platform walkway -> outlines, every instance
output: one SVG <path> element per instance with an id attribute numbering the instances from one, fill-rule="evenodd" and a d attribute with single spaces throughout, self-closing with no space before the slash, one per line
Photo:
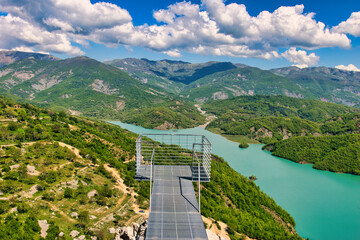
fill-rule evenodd
<path id="1" fill-rule="evenodd" d="M 208 239 L 202 219 L 198 209 L 199 209 L 192 182 L 192 174 L 190 166 L 178 166 L 156 165 L 153 168 L 153 187 L 151 199 L 151 210 L 148 221 L 148 226 L 146 235 L 146 239 L 160 239 L 164 240 L 185 239 L 192 239 L 203 240 Z M 144 173 L 149 171 L 148 166 L 143 166 Z"/>

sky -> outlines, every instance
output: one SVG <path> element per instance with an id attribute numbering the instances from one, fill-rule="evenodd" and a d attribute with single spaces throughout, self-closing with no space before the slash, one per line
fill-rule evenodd
<path id="1" fill-rule="evenodd" d="M 47 53 L 63 58 L 85 55 L 100 61 L 131 57 L 155 60 L 168 59 L 191 62 L 228 61 L 268 69 L 294 65 L 299 67 L 316 66 L 336 67 L 347 70 L 360 71 L 360 2 L 352 0 L 330 1 L 256 0 L 199 0 L 187 1 L 165 0 L 113 0 L 109 1 L 71 0 L 0 0 L 0 49 Z"/>

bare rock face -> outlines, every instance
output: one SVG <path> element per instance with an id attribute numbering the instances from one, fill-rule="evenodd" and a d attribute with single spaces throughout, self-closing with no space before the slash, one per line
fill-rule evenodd
<path id="1" fill-rule="evenodd" d="M 206 229 L 206 233 L 207 233 L 208 240 L 219 240 L 219 236 L 215 234 L 215 233 L 208 229 Z"/>
<path id="2" fill-rule="evenodd" d="M 47 233 L 47 231 L 50 225 L 47 222 L 47 220 L 38 220 L 38 223 L 41 229 L 41 233 L 40 236 L 44 238 L 46 237 Z"/>
<path id="3" fill-rule="evenodd" d="M 134 223 L 132 227 L 120 227 L 115 230 L 115 234 L 116 234 L 114 239 L 117 240 L 123 239 L 124 240 L 144 240 L 145 238 L 147 226 L 147 221 L 144 222 L 144 223 L 140 225 L 136 223 Z"/>
<path id="4" fill-rule="evenodd" d="M 94 189 L 92 190 L 87 194 L 88 198 L 90 198 L 94 197 L 97 193 L 98 192 Z"/>

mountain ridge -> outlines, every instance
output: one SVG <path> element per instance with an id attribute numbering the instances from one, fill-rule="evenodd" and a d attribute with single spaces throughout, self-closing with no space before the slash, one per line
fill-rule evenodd
<path id="1" fill-rule="evenodd" d="M 51 61 L 60 60 L 60 59 L 56 57 L 49 54 L 38 53 L 32 52 L 26 52 L 7 50 L 2 50 L 4 51 L 0 51 L 0 68 L 4 67 L 16 61 L 28 58 L 32 58 L 36 59 L 45 60 Z"/>

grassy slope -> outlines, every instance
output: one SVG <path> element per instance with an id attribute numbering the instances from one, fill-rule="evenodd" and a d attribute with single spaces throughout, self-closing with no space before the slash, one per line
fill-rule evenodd
<path id="1" fill-rule="evenodd" d="M 116 68 L 85 57 L 78 57 L 54 62 L 29 59 L 16 62 L 3 69 L 4 76 L 0 77 L 0 82 L 4 83 L 2 91 L 19 96 L 23 98 L 31 98 L 31 102 L 55 109 L 68 109 L 79 113 L 85 116 L 103 119 L 115 119 L 132 122 L 133 118 L 131 116 L 130 111 L 138 111 L 137 115 L 139 119 L 146 117 L 142 110 L 147 108 L 147 112 L 152 111 L 151 107 L 167 107 L 171 101 L 176 102 L 176 97 L 169 93 L 164 92 L 160 87 L 154 87 L 141 83 L 124 72 Z M 184 121 L 175 123 L 173 118 L 169 115 L 163 117 L 164 121 L 157 125 L 163 124 L 165 120 L 183 128 L 196 125 L 201 124 L 203 120 L 199 113 L 193 109 L 191 105 L 186 103 L 186 107 L 169 109 L 172 115 L 179 114 Z M 28 76 L 26 80 L 19 78 L 24 75 Z M 184 123 L 186 125 L 178 125 Z"/>
<path id="2" fill-rule="evenodd" d="M 2 144 L 10 144 L 18 142 L 43 142 L 36 148 L 39 152 L 27 147 L 23 144 L 8 148 L 2 151 L 1 158 L 2 169 L 17 162 L 21 168 L 14 170 L 5 169 L 2 173 L 4 181 L 0 183 L 0 190 L 4 192 L 4 197 L 11 197 L 12 201 L 8 203 L 2 203 L 0 234 L 13 236 L 13 239 L 39 239 L 39 230 L 36 223 L 37 219 L 47 219 L 50 223 L 51 229 L 50 233 L 57 235 L 60 230 L 67 235 L 71 230 L 75 229 L 88 236 L 93 235 L 103 236 L 108 228 L 117 224 L 121 225 L 139 219 L 139 215 L 134 213 L 129 206 L 124 208 L 125 203 L 131 205 L 131 201 L 125 196 L 120 205 L 116 204 L 125 194 L 113 189 L 114 183 L 108 172 L 100 167 L 105 163 L 109 163 L 118 170 L 126 185 L 137 192 L 137 202 L 142 206 L 147 207 L 148 191 L 148 182 L 134 182 L 134 162 L 128 160 L 133 159 L 135 151 L 135 135 L 109 124 L 68 116 L 62 112 L 56 113 L 29 105 L 25 105 L 19 109 L 13 109 L 14 101 L 0 98 L 1 114 L 3 120 L 0 126 Z M 252 182 L 231 169 L 222 159 L 214 158 L 212 172 L 213 179 L 211 183 L 204 184 L 202 190 L 202 207 L 204 214 L 217 220 L 222 220 L 230 226 L 229 232 L 235 240 L 239 233 L 261 239 L 272 239 L 281 237 L 283 239 L 295 239 L 299 238 L 296 233 L 290 234 L 288 229 L 274 219 L 265 209 L 269 209 L 287 223 L 294 226 L 294 222 L 291 216 L 278 206 Z M 45 187 L 31 198 L 21 198 L 21 191 L 28 191 L 35 183 Z M 81 183 L 78 188 L 70 191 L 60 187 L 61 182 L 79 179 Z M 95 228 L 94 224 L 105 215 L 115 212 L 116 222 L 108 222 Z M 23 172 L 24 166 L 33 164 L 40 173 L 40 176 L 31 176 Z M 68 149 L 57 146 L 56 142 L 63 142 L 79 150 L 80 156 L 74 158 L 73 152 Z M 97 189 L 99 196 L 92 200 L 87 199 L 87 193 L 92 189 Z M 25 203 L 27 211 L 18 210 L 17 216 L 9 213 L 9 209 L 17 206 L 20 210 Z M 83 214 L 81 218 L 71 220 L 69 215 L 73 210 Z M 16 117 L 18 121 L 10 124 L 8 117 Z M 89 215 L 94 215 L 98 218 L 94 220 L 89 219 Z M 30 201 L 37 197 L 43 200 L 34 202 Z M 97 212 L 106 206 L 110 209 Z M 66 196 L 65 191 L 71 193 Z M 25 221 L 26 218 L 34 221 Z M 30 226 L 33 230 L 29 231 Z"/>

